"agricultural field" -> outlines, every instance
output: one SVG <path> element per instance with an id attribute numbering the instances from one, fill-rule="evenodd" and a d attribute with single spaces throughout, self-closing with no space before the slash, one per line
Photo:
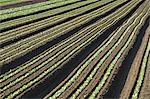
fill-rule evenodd
<path id="1" fill-rule="evenodd" d="M 150 99 L 150 0 L 0 0 L 0 79 L 0 99 L 16 99 L 20 98 L 27 99 L 102 99 Z"/>

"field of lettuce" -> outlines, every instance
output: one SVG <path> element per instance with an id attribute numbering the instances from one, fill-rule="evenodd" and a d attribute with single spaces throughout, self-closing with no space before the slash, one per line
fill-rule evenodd
<path id="1" fill-rule="evenodd" d="M 56 99 L 102 99 L 100 98 L 109 99 L 150 99 L 150 0 L 0 0 L 0 79 L 0 99 Z"/>

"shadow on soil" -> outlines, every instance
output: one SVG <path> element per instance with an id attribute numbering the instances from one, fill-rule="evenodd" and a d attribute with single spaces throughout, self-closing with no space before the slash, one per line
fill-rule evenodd
<path id="1" fill-rule="evenodd" d="M 43 98 L 45 96 L 60 83 L 72 72 L 74 68 L 78 65 L 93 51 L 105 40 L 108 36 L 122 24 L 123 24 L 124 21 L 132 15 L 138 6 L 137 4 L 137 7 L 132 10 L 129 14 L 121 19 L 117 22 L 111 27 L 105 31 L 104 32 L 104 33 L 95 40 L 84 49 L 77 55 L 73 58 L 66 64 L 60 69 L 55 72 L 54 72 L 52 76 L 50 76 L 43 81 L 43 82 L 39 84 L 35 87 L 29 91 L 24 94 L 21 98 Z M 84 27 L 88 25 L 92 24 L 98 20 L 112 13 L 124 5 L 128 2 L 130 1 L 128 1 L 116 7 L 103 15 L 100 16 L 91 21 L 84 25 L 82 27 L 84 26 Z M 76 32 L 79 30 L 72 30 Z M 77 27 L 80 28 L 81 28 L 81 27 Z"/>
<path id="2" fill-rule="evenodd" d="M 59 37 L 58 37 L 55 39 L 46 43 L 45 45 L 41 46 L 38 48 L 30 52 L 23 56 L 18 58 L 11 62 L 7 64 L 4 64 L 1 69 L 2 72 L 0 73 L 3 74 L 10 70 L 11 69 L 15 68 L 20 65 L 31 59 L 41 53 L 49 48 L 65 39 L 79 31 L 88 26 L 92 24 L 98 20 L 112 13 L 119 8 L 119 6 L 115 8 L 110 11 L 107 12 L 102 15 L 101 15 L 90 21 L 82 25 L 83 26 L 76 27 L 72 30 L 71 30 L 63 35 L 62 35 Z M 97 7 L 96 9 L 98 9 Z"/>
<path id="3" fill-rule="evenodd" d="M 144 34 L 146 32 L 146 30 L 150 24 L 150 16 L 148 17 L 147 20 L 145 21 L 145 24 L 142 27 L 139 33 L 143 33 L 143 35 L 142 35 L 144 37 Z M 130 97 L 129 98 L 132 98 L 132 96 L 134 92 L 134 89 L 135 89 L 137 83 L 134 83 L 134 86 L 130 94 Z M 146 52 L 146 50 L 148 46 L 148 42 L 142 59 L 144 59 L 144 56 Z M 136 79 L 137 82 L 138 78 L 140 74 L 140 71 L 139 71 Z M 142 67 L 141 66 L 139 70 L 141 70 Z M 145 74 L 146 72 L 144 73 L 144 77 L 145 77 Z M 144 81 L 142 83 L 141 85 L 143 85 Z M 140 88 L 139 90 L 141 90 L 142 86 Z M 138 97 L 139 97 L 139 94 L 138 94 Z M 141 41 L 141 43 L 143 42 Z M 149 55 L 148 55 L 149 58 Z M 145 65 L 148 66 L 148 65 Z M 147 64 L 148 62 L 146 64 Z M 142 65 L 142 63 L 141 64 Z M 142 60 L 143 61 L 143 60 Z"/>
<path id="4" fill-rule="evenodd" d="M 37 34 L 41 32 L 54 27 L 58 25 L 62 24 L 71 20 L 79 16 L 89 13 L 102 7 L 106 5 L 115 1 L 117 0 L 115 0 L 110 2 L 109 2 L 103 5 L 99 6 L 95 8 L 84 12 L 78 15 L 72 17 L 68 17 L 67 19 L 60 21 L 48 26 L 46 26 L 42 28 L 41 28 L 29 33 L 29 34 L 16 38 L 12 40 L 10 40 L 4 43 L 1 43 L 0 48 L 2 48 L 9 45 L 17 42 L 21 40 L 29 37 Z M 91 4 L 96 3 L 94 2 L 92 3 L 91 3 L 78 7 L 74 9 L 71 10 L 73 10 L 86 6 Z M 66 12 L 67 11 L 63 12 L 66 13 Z M 62 13 L 61 13 L 59 14 L 64 14 Z"/>
<path id="5" fill-rule="evenodd" d="M 108 92 L 104 95 L 104 99 L 111 98 L 119 98 L 120 95 L 124 85 L 130 69 L 132 63 L 135 57 L 137 52 L 140 47 L 142 40 L 144 36 L 144 34 L 146 30 L 149 25 L 149 20 L 150 16 L 149 18 L 147 18 L 144 24 L 140 30 L 138 35 L 137 36 L 136 40 L 133 46 L 129 51 L 127 55 L 123 61 L 121 66 L 120 66 L 119 70 L 112 83 L 109 89 L 108 88 Z"/>

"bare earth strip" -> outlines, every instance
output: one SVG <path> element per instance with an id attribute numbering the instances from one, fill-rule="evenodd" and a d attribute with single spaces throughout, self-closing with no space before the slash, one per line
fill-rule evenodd
<path id="1" fill-rule="evenodd" d="M 116 76 L 115 75 L 118 71 L 119 67 L 120 67 L 122 62 L 124 58 L 127 54 L 129 51 L 129 49 L 131 49 L 135 41 L 136 35 L 138 34 L 136 34 L 134 38 L 128 47 L 128 49 L 127 47 L 123 54 L 119 59 L 115 65 L 116 65 L 111 74 L 104 86 L 100 92 L 98 96 L 98 98 L 104 94 L 106 90 L 107 88 L 108 90 L 108 86 L 111 84 L 111 80 L 112 81 L 114 77 L 112 76 Z M 143 51 L 144 53 L 144 50 L 140 51 L 142 52 Z M 138 32 L 138 31 L 139 30 L 135 31 Z M 142 26 L 142 25 L 141 24 L 141 26 Z M 145 41 L 146 41 L 146 40 L 145 39 Z"/>
<path id="2" fill-rule="evenodd" d="M 71 90 L 65 91 L 65 94 L 64 92 L 62 96 L 61 94 L 61 98 L 65 96 L 66 98 L 66 94 L 69 95 L 70 91 L 72 91 L 74 89 L 75 85 L 77 86 L 77 84 L 83 80 L 85 78 L 83 77 L 79 77 L 80 79 L 78 80 L 76 80 L 76 84 L 74 81 L 74 84 L 70 85 L 72 86 L 72 88 L 70 87 L 69 89 Z M 93 67 L 91 66 L 97 63 L 95 63 L 96 61 L 95 60 L 90 64 L 92 65 L 88 66 L 89 68 L 86 69 L 83 74 L 84 74 L 84 75 L 88 73 L 85 73 L 91 69 L 90 68 L 91 68 Z M 98 60 L 100 56 L 101 57 L 104 55 L 100 55 L 97 59 L 96 57 L 96 60 Z M 81 75 L 83 76 L 82 73 Z M 82 79 L 81 81 L 81 78 L 83 78 Z M 89 87 L 88 89 L 90 89 Z M 105 51 L 105 50 L 104 49 L 104 51 Z M 46 98 L 47 98 L 47 97 L 46 96 Z M 73 87 L 73 86 L 74 86 L 74 87 Z"/>
<path id="3" fill-rule="evenodd" d="M 140 65 L 142 61 L 143 56 L 147 43 L 145 42 L 148 42 L 149 33 L 147 31 L 146 34 L 144 36 L 140 49 L 139 49 L 135 58 L 132 65 L 127 78 L 125 85 L 121 93 L 121 94 L 120 98 L 123 99 L 129 98 L 130 94 L 135 82 L 136 82 L 136 80 L 140 67 Z"/>
<path id="4" fill-rule="evenodd" d="M 139 97 L 141 99 L 149 99 L 150 97 L 150 56 L 149 54 L 148 62 L 147 66 L 146 73 L 144 80 L 143 87 L 142 85 L 141 91 Z M 150 38 L 150 26 L 149 26 L 146 32 L 148 38 L 148 35 Z"/>

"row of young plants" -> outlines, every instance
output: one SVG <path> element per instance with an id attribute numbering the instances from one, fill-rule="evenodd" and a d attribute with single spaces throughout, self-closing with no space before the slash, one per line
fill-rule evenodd
<path id="1" fill-rule="evenodd" d="M 90 34 L 91 33 L 86 34 L 86 31 L 84 36 L 79 39 L 73 38 L 77 40 L 74 41 L 69 45 L 63 49 L 59 51 L 53 56 L 51 57 L 47 60 L 42 63 L 41 64 L 41 65 L 36 67 L 30 71 L 30 74 L 29 72 L 24 75 L 28 75 L 28 76 L 34 73 L 34 72 L 39 71 L 38 73 L 42 71 L 43 70 L 38 70 L 41 68 L 47 65 L 46 69 L 48 67 L 47 63 L 49 63 L 49 66 L 50 65 L 56 65 L 54 63 L 56 63 L 62 61 L 62 62 L 66 61 L 67 58 L 70 58 L 70 56 L 77 51 L 79 50 L 73 51 L 73 48 L 74 49 L 78 48 L 78 49 L 83 47 L 81 46 L 80 45 L 82 44 L 91 37 L 92 33 Z M 7 89 L 11 86 L 13 86 L 17 81 L 18 83 L 18 77 L 17 80 L 13 81 L 13 83 L 11 83 L 3 88 L 4 90 L 3 91 Z M 19 80 L 23 80 L 24 78 L 25 77 L 26 79 L 27 76 L 23 76 L 19 78 Z M 68 57 L 59 61 L 60 58 L 61 60 L 61 56 L 62 58 L 65 57 L 66 54 Z M 72 54 L 72 51 L 74 52 Z M 55 60 L 57 61 L 55 62 L 54 62 Z M 61 64 L 57 65 L 58 66 Z M 59 59 L 57 60 L 55 59 Z M 52 62 L 50 61 L 54 61 Z M 48 62 L 50 62 L 52 63 L 50 63 Z"/>
<path id="2" fill-rule="evenodd" d="M 58 93 L 59 93 L 59 92 L 58 91 Z M 79 91 L 79 93 L 80 93 L 80 92 Z"/>
<path id="3" fill-rule="evenodd" d="M 148 97 L 150 86 L 149 85 L 150 81 L 149 76 L 150 78 L 149 73 L 150 67 L 149 69 L 150 63 L 150 54 L 149 52 L 148 60 L 146 61 L 148 61 L 146 65 L 147 65 L 146 68 L 146 70 L 144 76 L 144 80 L 141 87 L 140 92 L 138 95 L 138 98 L 141 98 L 139 99 L 144 98 L 142 99 L 146 98 L 149 98 L 149 95 Z M 145 33 L 149 34 L 150 33 L 149 29 L 150 31 L 150 26 L 148 26 L 146 32 Z M 148 36 L 149 37 L 150 39 L 150 36 Z M 145 43 L 145 42 L 144 41 L 144 43 Z M 146 97 L 146 95 L 147 95 L 147 96 Z"/>
<path id="4" fill-rule="evenodd" d="M 56 98 L 62 93 L 66 90 L 67 87 L 71 85 L 71 83 L 75 82 L 74 81 L 81 73 L 91 62 L 92 61 L 93 61 L 96 56 L 97 58 L 97 55 L 105 48 L 103 47 L 102 47 L 96 52 L 95 53 L 89 60 L 88 60 L 84 63 L 85 64 L 81 66 L 81 67 L 73 77 L 71 77 L 71 78 L 68 82 L 67 81 L 65 85 L 61 87 L 61 89 L 56 92 L 53 96 L 50 97 L 52 98 Z M 106 44 L 105 45 L 106 48 L 107 44 L 110 44 L 108 43 Z M 123 9 L 126 10 L 128 9 Z M 116 17 L 118 17 L 117 15 Z M 89 78 L 88 80 L 90 80 Z M 85 85 L 87 85 L 86 83 Z M 121 13 L 120 12 L 120 14 L 121 14 Z M 115 21 L 114 20 L 114 22 L 115 22 Z M 113 22 L 112 23 L 113 25 Z M 115 37 L 115 36 L 114 35 L 114 37 Z M 93 73 L 92 72 L 92 74 L 93 74 Z M 91 76 L 90 75 L 90 77 L 91 77 Z M 82 88 L 83 88 L 83 87 L 82 86 Z"/>
<path id="5" fill-rule="evenodd" d="M 138 75 L 138 74 L 140 70 L 142 61 L 146 47 L 148 40 L 148 33 L 145 33 L 145 34 L 141 32 L 137 31 L 135 31 L 139 33 L 138 34 L 137 38 L 135 43 L 137 43 L 137 42 L 140 37 L 144 37 L 140 39 L 142 40 L 141 43 L 138 43 L 139 47 L 138 51 L 137 52 L 133 62 L 132 63 L 130 67 L 130 70 L 126 79 L 125 84 L 123 87 L 122 91 L 121 92 L 120 98 L 127 98 L 131 97 L 132 94 L 131 94 L 133 91 L 135 87 L 136 82 Z M 139 26 L 139 30 L 140 30 L 142 25 L 143 27 L 146 21 L 144 19 L 144 23 L 141 24 L 141 26 Z M 146 4 L 147 5 L 149 1 L 147 0 L 145 1 L 147 2 L 145 5 L 146 8 Z M 142 34 L 143 36 L 138 37 L 138 36 Z M 128 86 L 129 85 L 131 86 Z"/>
<path id="6" fill-rule="evenodd" d="M 6 76 L 7 75 L 3 75 L 4 79 Z M 67 39 L 67 41 L 68 41 L 68 40 Z M 58 45 L 58 44 L 57 43 L 57 45 Z M 55 50 L 56 50 L 56 49 L 55 48 Z M 47 51 L 46 50 L 46 52 L 47 52 Z M 40 54 L 40 56 L 41 56 L 41 55 Z M 13 73 L 14 73 L 14 72 L 13 71 Z"/>
<path id="7" fill-rule="evenodd" d="M 5 79 L 6 76 L 7 75 L 3 76 Z"/>
<path id="8" fill-rule="evenodd" d="M 63 27 L 64 25 L 67 29 L 67 25 L 72 25 L 68 23 L 70 22 L 69 20 L 69 22 L 62 24 L 53 28 L 49 30 L 47 30 L 43 32 L 38 34 L 40 36 L 44 35 L 43 34 L 43 33 L 47 33 L 51 30 L 53 30 L 53 31 L 58 29 L 58 27 L 59 27 L 65 28 Z M 79 23 L 81 19 L 77 18 L 73 20 L 78 21 L 79 19 Z M 80 18 L 86 17 L 87 18 L 84 14 L 83 16 L 80 16 Z M 88 14 L 91 15 L 91 14 L 92 13 Z M 70 21 L 72 22 L 74 22 L 74 21 Z M 26 38 L 25 40 L 27 41 Z M 76 23 L 77 23 L 77 22 L 76 21 Z M 61 29 L 62 28 L 60 28 L 60 29 Z M 9 34 L 8 33 L 8 35 L 9 35 Z M 37 38 L 37 35 L 36 36 Z M 2 37 L 3 37 L 3 36 L 2 35 Z M 17 47 L 18 47 L 18 46 L 17 45 Z M 5 49 L 5 51 L 6 51 L 6 50 Z M 1 54 L 2 54 L 2 53 L 1 52 Z"/>
<path id="9" fill-rule="evenodd" d="M 1 0 L 0 2 L 1 4 L 6 3 L 13 2 L 17 2 L 19 0 Z"/>
<path id="10" fill-rule="evenodd" d="M 4 78 L 7 78 L 7 76 L 4 76 Z M 46 55 L 45 54 L 45 56 L 46 56 Z M 14 73 L 14 72 L 13 71 L 13 73 Z"/>
<path id="11" fill-rule="evenodd" d="M 100 6 L 99 3 L 102 5 L 106 3 L 101 2 L 103 3 L 99 2 L 96 2 L 96 3 L 85 6 L 78 9 L 76 9 L 72 11 L 70 11 L 61 15 L 56 16 L 48 18 L 49 19 L 45 19 L 41 21 L 37 22 L 27 25 L 23 26 L 24 27 L 20 27 L 16 29 L 15 29 L 5 32 L 4 31 L 1 35 L 0 33 L 0 41 L 2 45 L 4 43 L 20 37 L 31 33 L 32 32 L 43 28 L 47 26 L 50 26 L 51 24 L 55 24 L 56 22 L 64 20 L 70 17 L 79 15 L 96 7 Z"/>
<path id="12" fill-rule="evenodd" d="M 62 62 L 65 61 L 67 58 L 69 58 L 72 54 L 73 53 L 76 52 L 78 49 L 81 48 L 81 46 L 78 46 L 77 48 L 76 51 L 72 51 L 71 53 L 68 54 L 66 58 L 64 58 L 63 60 L 61 60 Z M 47 60 L 44 64 L 41 64 L 41 67 L 42 67 L 47 64 L 47 62 L 50 62 Z M 57 53 L 59 55 L 59 53 L 62 53 L 63 50 L 61 50 L 59 53 Z M 70 45 L 70 47 L 73 47 L 71 45 L 73 45 L 73 43 Z M 53 59 L 52 58 L 48 60 L 53 60 L 54 58 Z M 83 43 L 81 42 L 83 47 Z M 60 64 L 57 65 L 58 67 Z M 87 41 L 90 41 L 91 39 Z M 65 50 L 69 48 L 66 48 Z M 32 72 L 33 73 L 31 70 L 30 73 Z M 60 63 L 60 61 L 58 63 Z M 6 87 L 5 89 L 7 89 Z M 85 35 L 84 38 L 85 38 Z M 86 41 L 86 40 L 83 40 Z M 76 41 L 79 42 L 79 41 Z M 89 37 L 90 37 L 90 36 Z M 68 56 L 69 55 L 69 56 Z M 56 65 L 56 64 L 55 64 Z M 54 67 L 54 66 L 53 66 Z M 36 69 L 36 68 L 35 68 Z M 21 79 L 21 78 L 20 78 Z"/>
<path id="13" fill-rule="evenodd" d="M 13 1 L 19 1 L 17 0 L 1 0 L 0 3 L 13 2 L 11 1 L 15 2 Z M 26 1 L 28 0 L 24 0 Z"/>
<path id="14" fill-rule="evenodd" d="M 17 0 L 1 0 L 0 3 L 8 2 L 15 1 Z"/>
<path id="15" fill-rule="evenodd" d="M 96 34 L 94 36 L 92 36 L 92 38 L 83 41 L 87 41 L 83 43 L 82 44 L 74 49 L 72 49 L 72 51 L 68 54 L 64 58 L 59 61 L 58 59 L 58 62 L 54 64 L 53 65 L 52 67 L 48 68 L 48 72 L 47 73 L 49 73 L 52 72 L 52 70 L 53 70 L 62 64 L 62 62 L 66 61 L 68 58 L 72 57 L 72 54 L 74 54 L 76 51 L 79 51 L 79 49 L 81 49 L 83 47 L 86 46 L 86 44 L 88 44 L 88 42 L 91 42 L 96 37 Z M 49 62 L 55 58 L 51 58 L 46 61 L 47 61 L 41 64 L 40 67 L 43 67 L 46 66 L 46 64 L 48 64 L 48 62 Z M 63 53 L 63 52 L 59 52 L 59 53 Z M 38 75 L 37 77 L 39 77 Z M 35 79 L 33 79 L 35 81 Z M 61 50 L 62 51 L 62 50 Z M 58 53 L 57 54 L 58 54 Z M 59 56 L 58 56 L 59 57 Z M 47 65 L 48 66 L 48 65 Z M 45 71 L 45 70 L 44 70 Z M 43 73 L 42 73 L 43 74 Z M 44 77 L 44 76 L 43 76 Z M 37 78 L 38 79 L 38 78 Z"/>
<path id="16" fill-rule="evenodd" d="M 92 38 L 91 37 L 88 41 L 92 40 L 94 38 L 95 38 L 95 36 Z M 64 60 L 61 60 L 62 62 L 68 58 L 69 57 L 65 58 Z M 79 48 L 78 49 L 79 45 L 76 50 L 76 52 Z M 82 43 L 82 47 L 83 45 L 85 43 Z M 61 61 L 57 62 L 60 63 L 60 62 Z M 59 63 L 58 66 L 60 65 Z M 80 45 L 80 47 L 81 47 L 81 46 Z M 74 51 L 73 50 L 73 52 L 74 52 Z M 67 56 L 68 56 L 68 55 L 67 54 Z M 45 64 L 44 63 L 44 65 L 45 65 Z M 55 65 L 56 65 L 56 64 L 55 63 Z M 53 65 L 53 67 L 54 67 L 54 66 Z"/>
<path id="17" fill-rule="evenodd" d="M 25 1 L 31 1 L 29 0 L 21 0 L 17 1 L 19 0 L 15 0 L 5 1 L 1 0 L 0 2 L 0 6 L 5 6 L 18 3 L 21 3 Z"/>
<path id="18" fill-rule="evenodd" d="M 73 3 L 74 2 L 76 1 L 73 0 L 69 1 L 71 0 L 61 3 L 63 4 L 58 4 L 54 6 L 59 8 L 53 9 L 52 9 L 36 14 L 29 15 L 24 17 L 18 18 L 8 21 L 4 22 L 0 24 L 0 29 L 4 29 L 10 27 L 18 25 L 29 22 L 32 22 L 37 20 L 42 19 L 53 16 L 57 14 L 61 13 L 65 11 L 66 12 L 70 10 L 74 9 L 78 7 L 83 6 L 90 3 L 97 1 L 95 0 L 89 1 L 85 1 L 81 2 Z M 60 7 L 58 6 L 64 5 L 68 3 L 69 5 L 64 6 Z M 51 6 L 49 6 L 53 8 L 55 7 Z M 74 4 L 70 4 L 69 3 L 72 3 Z"/>
<path id="19" fill-rule="evenodd" d="M 104 11 L 100 10 L 99 12 L 101 13 L 96 13 L 95 17 L 93 13 L 92 17 L 90 14 L 90 16 L 86 16 L 86 18 L 83 17 L 82 19 L 79 17 L 77 18 L 78 20 L 74 22 L 72 22 L 73 20 L 69 22 L 71 24 L 68 24 L 68 22 L 55 28 L 48 30 L 45 31 L 29 38 L 23 40 L 7 47 L 5 48 L 1 51 L 1 55 L 3 56 L 1 59 L 1 64 L 7 63 L 12 60 L 16 58 L 16 54 L 17 56 L 18 54 L 22 56 L 23 54 L 21 53 L 25 53 L 24 54 L 34 49 L 38 47 L 38 45 L 40 46 L 51 40 L 52 40 L 57 37 L 63 35 L 67 31 L 72 29 L 76 27 L 77 26 L 81 26 L 79 25 L 83 24 L 89 20 L 93 19 Z M 116 5 L 114 4 L 113 4 L 114 6 Z M 22 51 L 22 52 L 20 51 L 21 49 Z M 109 9 L 108 6 L 107 8 Z M 18 52 L 19 49 L 19 54 Z M 29 49 L 30 46 L 30 50 Z M 10 56 L 11 54 L 11 58 Z M 79 24 L 76 24 L 77 23 Z M 59 28 L 60 27 L 62 28 Z M 64 30 L 65 29 L 67 30 Z M 23 45 L 24 44 L 26 45 Z M 34 44 L 36 45 L 33 45 Z M 6 52 L 8 53 L 5 53 Z"/>
<path id="20" fill-rule="evenodd" d="M 137 81 L 136 86 L 133 93 L 132 98 L 133 99 L 138 99 L 139 94 L 140 90 L 141 87 L 143 82 L 146 69 L 148 61 L 148 56 L 150 56 L 150 38 L 147 45 L 147 47 L 144 57 L 143 61 L 141 65 L 141 68 L 139 76 Z"/>
<path id="21" fill-rule="evenodd" d="M 16 95 L 18 91 L 17 92 L 10 95 L 10 97 Z M 24 86 L 25 89 L 27 86 Z M 24 88 L 20 89 L 21 90 Z M 30 85 L 29 83 L 28 85 Z"/>
<path id="22" fill-rule="evenodd" d="M 36 12 L 41 10 L 41 7 L 37 8 L 24 10 L 23 11 L 21 10 L 17 12 L 7 13 L 9 14 L 4 14 L 0 16 L 0 20 L 2 20 L 14 17 L 22 15 L 26 15 L 31 13 Z M 70 3 L 72 3 L 80 0 L 69 0 L 67 1 L 62 1 L 64 2 L 61 1 L 60 3 L 56 3 L 49 5 L 47 5 L 46 9 L 47 9 L 50 8 L 48 9 L 55 7 L 63 5 Z M 51 12 L 47 11 L 43 13 L 42 14 L 42 15 L 47 14 Z M 44 11 L 44 7 L 42 7 L 43 9 Z M 62 7 L 58 8 L 60 9 Z M 35 15 L 34 13 L 33 17 Z M 64 9 L 66 8 L 62 8 Z M 86 2 L 86 1 L 85 0 L 85 2 Z M 47 12 L 48 13 L 46 13 L 46 12 Z M 55 13 L 56 13 L 56 12 L 55 11 Z M 40 16 L 39 15 L 39 17 L 40 17 Z M 62 9 L 61 9 L 61 10 L 62 10 Z"/>
<path id="23" fill-rule="evenodd" d="M 91 73 L 86 79 L 82 85 L 75 91 L 71 97 L 73 99 L 75 99 L 84 89 L 85 87 L 86 89 L 86 85 L 87 87 L 90 82 L 91 80 L 92 82 L 92 80 L 98 71 L 98 69 L 102 67 L 102 63 L 103 65 L 106 60 L 110 55 L 113 50 L 111 50 L 100 60 L 100 61 L 96 66 Z M 115 47 L 111 48 L 113 49 Z M 117 44 L 118 44 L 118 43 L 117 42 Z"/>
<path id="24" fill-rule="evenodd" d="M 105 84 L 102 88 L 100 92 L 97 96 L 97 98 L 98 98 L 105 94 L 105 93 L 108 89 L 111 83 L 114 79 L 114 78 L 120 67 L 122 63 L 122 60 L 125 59 L 125 58 L 129 51 L 132 47 L 134 43 L 136 43 L 138 37 L 139 39 L 139 31 L 141 27 L 142 27 L 146 19 L 143 19 L 144 22 L 141 22 L 143 23 L 139 25 L 138 29 L 135 29 L 137 30 L 133 32 L 137 33 L 133 36 L 133 38 L 131 42 L 126 49 L 122 54 L 121 56 L 116 63 L 112 70 L 110 75 Z M 144 9 L 138 8 L 138 10 L 143 10 L 142 13 L 147 13 L 144 11 L 148 11 L 147 8 L 148 10 L 147 3 L 149 1 L 145 1 L 143 5 L 142 3 L 142 8 L 146 7 L 145 8 L 147 9 Z M 138 67 L 137 63 L 136 65 L 136 69 L 133 70 L 135 71 L 132 71 L 132 74 L 130 76 L 133 76 L 130 78 L 134 81 L 130 81 L 133 82 L 136 80 L 132 77 L 135 76 L 136 72 L 133 72 L 136 71 L 137 71 Z M 125 87 L 127 91 L 128 90 L 127 92 L 131 93 L 129 92 L 131 91 L 126 87 L 124 85 L 124 89 Z M 111 55 L 115 55 L 113 54 L 117 52 L 117 51 L 113 51 L 115 52 Z M 132 88 L 132 83 L 131 84 L 130 88 L 131 86 L 130 90 Z M 126 97 L 128 97 L 128 95 L 123 95 Z M 136 22 L 137 24 L 138 26 L 138 21 Z M 141 16 L 141 17 L 142 18 L 144 15 Z M 121 48 L 119 45 L 119 49 Z M 130 29 L 129 32 L 131 32 Z M 124 42 L 123 40 L 122 44 Z M 138 58 L 139 59 L 141 56 Z M 112 59 L 114 58 L 109 58 Z M 129 82 L 128 85 L 130 84 Z M 145 18 L 147 18 L 146 16 Z M 131 68 L 133 69 L 133 67 Z M 129 77 L 129 73 L 128 75 Z M 127 94 L 129 93 L 125 93 Z"/>
<path id="25" fill-rule="evenodd" d="M 92 93 L 89 98 L 94 99 L 96 96 L 100 91 L 103 86 L 106 82 L 108 78 L 111 73 L 111 72 L 117 61 L 120 57 L 129 44 L 133 38 L 134 34 L 135 36 L 135 31 L 139 25 L 140 25 L 143 20 L 147 15 L 147 13 L 141 20 L 140 22 L 135 28 L 128 40 L 125 45 L 124 47 L 123 45 L 123 47 L 120 52 L 119 52 L 115 58 L 109 66 L 101 81 L 100 81 L 98 85 Z M 134 24 L 136 21 L 135 19 Z M 137 17 L 140 18 L 140 17 L 141 16 Z"/>
<path id="26" fill-rule="evenodd" d="M 51 59 L 57 58 L 55 57 L 59 57 L 57 56 L 63 52 L 68 49 L 69 51 L 70 49 L 68 48 L 72 47 L 71 48 L 75 47 L 72 45 L 75 45 L 77 43 L 81 43 L 81 40 L 87 37 L 91 37 L 89 36 L 92 34 L 88 33 L 87 32 L 94 28 L 95 25 L 93 26 L 88 27 L 88 29 L 84 29 L 84 31 L 78 32 L 78 33 L 73 35 L 68 39 L 61 42 L 55 46 L 47 50 L 42 54 L 35 58 L 33 58 L 35 59 L 30 61 L 35 61 L 31 63 L 33 64 L 30 63 L 32 62 L 29 62 L 23 65 L 28 65 L 28 66 L 32 65 L 39 61 L 40 60 L 45 61 L 44 57 L 45 59 L 45 56 L 49 55 L 47 56 L 52 57 L 54 57 Z M 54 55 L 56 56 L 53 56 Z M 62 55 L 61 56 L 62 58 Z"/>
<path id="27" fill-rule="evenodd" d="M 5 77 L 6 77 L 6 76 L 5 75 Z"/>
<path id="28" fill-rule="evenodd" d="M 55 47 L 55 49 L 51 49 L 51 51 L 49 53 L 47 53 L 48 51 L 46 51 L 46 55 L 45 55 L 42 57 L 42 55 L 40 55 L 40 57 L 38 57 L 38 60 L 40 58 L 40 61 L 45 56 L 53 52 L 53 51 L 57 50 L 57 48 L 64 46 L 65 48 L 61 50 L 60 52 L 59 51 L 56 53 L 58 57 L 59 53 L 64 52 L 63 50 L 66 50 L 69 49 L 69 47 L 71 47 L 73 44 L 76 44 L 77 42 L 79 42 L 78 40 L 88 37 L 90 35 L 89 33 L 86 34 L 87 31 L 95 27 L 94 26 L 93 27 L 88 27 L 88 29 L 86 29 L 86 31 L 84 32 L 83 31 L 82 32 L 70 37 L 72 37 L 62 42 L 63 44 L 60 43 L 59 45 L 57 46 L 57 48 Z M 85 36 L 80 38 L 78 36 L 80 36 L 80 35 Z M 64 45 L 67 45 L 67 46 L 64 46 Z M 34 60 L 35 61 L 36 59 Z M 83 33 L 85 33 L 83 34 Z M 74 40 L 74 39 L 76 39 Z M 69 42 L 67 43 L 67 42 Z M 69 43 L 69 45 L 68 44 Z M 58 46 L 60 46 L 58 47 Z M 73 40 L 73 41 L 72 41 Z M 81 42 L 81 41 L 80 41 Z M 74 47 L 74 46 L 73 46 Z M 50 56 L 50 55 L 49 55 Z M 54 58 L 53 58 L 54 59 Z"/>
<path id="29" fill-rule="evenodd" d="M 70 40 L 69 39 L 69 41 L 70 41 Z M 65 43 L 64 42 L 64 44 L 65 44 Z M 71 45 L 72 45 L 72 44 L 71 43 Z M 66 48 L 65 47 L 65 49 L 66 49 Z"/>
<path id="30" fill-rule="evenodd" d="M 125 9 L 123 9 L 126 8 L 127 4 L 126 6 L 123 6 L 125 7 L 121 9 L 120 8 L 120 12 L 122 9 L 126 10 L 130 8 Z M 132 2 L 131 5 L 133 5 Z M 90 59 L 93 60 L 93 59 L 94 58 Z M 116 13 L 118 13 L 117 11 Z M 123 11 L 122 13 L 124 13 Z M 50 94 L 52 94 L 51 92 Z M 95 55 L 95 57 L 96 57 L 96 56 Z M 87 63 L 88 63 L 88 62 L 87 61 Z M 70 77 L 71 77 L 71 76 L 70 75 Z M 69 78 L 68 77 L 68 79 L 69 79 Z M 62 84 L 61 83 L 61 85 L 62 85 Z"/>
<path id="31" fill-rule="evenodd" d="M 5 9 L 0 11 L 1 15 L 4 15 L 4 14 L 15 13 L 17 14 L 18 11 L 31 10 L 40 7 L 44 8 L 45 6 L 53 4 L 53 3 L 57 3 L 57 2 L 63 1 L 63 0 L 49 0 L 50 1 L 40 2 L 40 3 L 31 4 L 31 5 L 25 5 L 25 6 L 21 6 L 21 7 L 9 8 L 9 9 Z M 18 2 L 22 2 L 22 1 L 18 1 L 18 2 L 16 2 L 17 4 Z M 64 0 L 65 1 L 65 0 Z M 41 10 L 42 10 L 42 9 Z"/>
<path id="32" fill-rule="evenodd" d="M 9 94 L 11 95 L 6 98 L 15 97 L 13 96 L 18 95 L 18 93 L 21 93 L 19 92 L 25 90 L 28 86 L 32 86 L 31 82 L 25 85 L 20 89 L 19 90 L 14 92 L 15 93 Z M 110 73 L 112 69 L 114 64 L 116 63 L 114 61 L 108 70 L 106 74 L 107 75 L 103 77 L 108 77 L 108 76 Z M 97 94 L 97 92 L 101 89 L 99 88 L 105 83 L 101 83 L 98 87 L 100 87 L 95 90 L 97 91 L 93 91 L 96 92 L 93 94 Z M 118 58 L 119 56 L 120 58 L 121 52 L 119 52 L 120 54 L 118 54 Z M 104 78 L 104 80 L 102 81 L 104 81 L 108 78 Z M 33 82 L 37 81 L 39 80 L 33 80 Z M 95 96 L 93 95 L 91 98 L 93 98 Z M 122 47 L 125 49 L 127 47 Z M 117 57 L 115 60 L 117 61 Z M 128 45 L 130 42 L 129 40 Z M 126 45 L 128 46 L 127 43 Z M 123 53 L 123 50 L 121 50 L 122 51 Z M 42 75 L 44 75 L 43 73 Z M 40 74 L 40 76 L 41 76 L 41 75 Z"/>
<path id="33" fill-rule="evenodd" d="M 48 26 L 55 23 L 60 22 L 70 17 L 79 15 L 86 12 L 87 11 L 88 11 L 94 8 L 94 7 L 98 7 L 99 5 L 99 3 L 102 4 L 100 3 L 104 4 L 104 3 L 100 1 L 100 2 L 98 2 L 83 6 L 83 7 L 70 11 L 66 12 L 63 14 L 58 15 L 47 18 L 33 23 L 25 25 L 26 26 L 22 26 L 18 28 L 13 29 L 9 31 L 4 32 L 0 34 L 1 38 L 0 39 L 1 40 L 5 38 L 9 38 L 7 37 L 15 35 L 18 36 L 15 34 L 18 34 L 22 35 L 23 33 L 29 30 L 35 31 L 34 30 L 34 29 L 38 29 L 43 27 Z M 21 34 L 20 33 L 20 32 L 24 32 Z M 8 24 L 7 28 L 9 26 Z M 79 7 L 81 6 L 76 6 Z"/>

